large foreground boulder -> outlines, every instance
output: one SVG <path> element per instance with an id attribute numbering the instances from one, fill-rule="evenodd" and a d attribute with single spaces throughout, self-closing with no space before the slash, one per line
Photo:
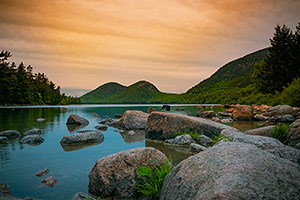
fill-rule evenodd
<path id="1" fill-rule="evenodd" d="M 87 143 L 102 143 L 104 139 L 104 137 L 102 133 L 98 131 L 84 131 L 84 132 L 72 135 L 70 135 L 64 136 L 60 142 L 61 145 L 75 145 Z"/>
<path id="2" fill-rule="evenodd" d="M 229 126 L 214 122 L 214 121 L 206 119 L 175 114 L 172 113 L 152 112 L 148 118 L 146 129 L 146 138 L 154 140 L 164 140 L 168 139 L 175 138 L 177 132 L 186 132 L 186 131 L 202 133 L 208 137 L 212 137 L 219 134 L 222 130 L 227 129 L 234 131 L 237 130 Z"/>
<path id="3" fill-rule="evenodd" d="M 110 125 L 114 127 L 119 128 L 130 130 L 141 129 L 145 129 L 147 121 L 147 119 L 149 115 L 148 113 L 145 113 L 141 111 L 131 110 L 127 110 L 123 115 L 120 120 L 112 123 Z"/>
<path id="4" fill-rule="evenodd" d="M 0 134 L 0 136 L 4 136 L 8 138 L 9 139 L 14 139 L 20 137 L 21 135 L 18 131 L 14 130 L 4 130 L 6 131 L 1 131 Z"/>
<path id="5" fill-rule="evenodd" d="M 180 163 L 174 168 L 170 174 L 166 176 L 160 196 L 160 200 L 207 199 L 205 200 L 216 199 L 298 199 L 300 195 L 300 169 L 299 165 L 262 150 L 253 145 L 231 142 L 226 142 L 215 146 L 205 151 L 190 157 Z"/>
<path id="6" fill-rule="evenodd" d="M 142 166 L 146 166 L 153 167 L 153 164 L 157 166 L 161 163 L 166 161 L 167 159 L 165 155 L 157 149 L 153 148 L 145 147 L 147 148 L 138 148 L 125 151 L 108 156 L 97 161 L 92 169 L 89 174 L 89 181 L 88 192 L 93 195 L 101 198 L 101 199 L 110 197 L 113 199 L 140 199 L 140 195 L 136 191 L 135 189 L 142 179 L 136 172 L 137 169 Z"/>
<path id="7" fill-rule="evenodd" d="M 280 157 L 299 164 L 300 166 L 300 150 L 298 150 L 283 144 L 281 142 L 274 138 L 261 136 L 257 135 L 251 135 L 245 134 L 239 131 L 236 131 L 224 130 L 220 133 L 222 134 L 229 138 L 231 142 L 237 142 L 255 145 L 256 146 L 261 149 L 278 156 Z"/>
<path id="8" fill-rule="evenodd" d="M 84 125 L 88 125 L 89 123 L 90 122 L 86 119 L 77 115 L 73 114 L 71 114 L 68 119 L 66 124 L 69 125 L 79 125 L 77 126 Z"/>
<path id="9" fill-rule="evenodd" d="M 234 110 L 231 115 L 231 118 L 235 120 L 245 121 L 249 121 L 254 119 L 254 110 L 251 106 L 245 105 L 241 105 L 237 106 Z"/>

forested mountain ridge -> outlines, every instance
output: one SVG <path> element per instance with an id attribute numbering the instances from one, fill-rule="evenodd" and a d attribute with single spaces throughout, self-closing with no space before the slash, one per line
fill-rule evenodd
<path id="1" fill-rule="evenodd" d="M 22 62 L 18 66 L 13 62 L 8 62 L 8 58 L 12 56 L 9 51 L 1 51 L 0 54 L 0 105 L 54 105 L 63 104 L 80 103 L 80 100 L 78 98 L 70 97 L 60 93 L 60 87 L 55 85 L 54 82 L 50 81 L 44 73 L 33 73 L 33 68 L 29 64 L 26 68 Z"/>

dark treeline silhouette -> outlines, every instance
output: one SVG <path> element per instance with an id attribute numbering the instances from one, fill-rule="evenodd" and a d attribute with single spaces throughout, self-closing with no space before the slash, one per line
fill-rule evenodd
<path id="1" fill-rule="evenodd" d="M 8 62 L 8 58 L 11 57 L 11 53 L 7 51 L 1 51 L 0 56 L 0 105 L 43 105 L 47 104 L 48 105 L 69 104 L 80 103 L 80 100 L 78 98 L 67 96 L 63 93 L 62 95 L 60 91 L 60 87 L 55 85 L 53 82 L 48 79 L 44 73 L 32 73 L 33 68 L 29 64 L 26 68 L 22 62 L 18 66 L 13 62 Z"/>

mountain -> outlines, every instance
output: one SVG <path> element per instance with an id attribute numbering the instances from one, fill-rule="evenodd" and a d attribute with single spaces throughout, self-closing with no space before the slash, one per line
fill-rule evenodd
<path id="1" fill-rule="evenodd" d="M 217 83 L 221 81 L 227 80 L 231 80 L 242 77 L 246 79 L 249 79 L 254 69 L 254 64 L 255 64 L 261 61 L 269 52 L 268 53 L 268 48 L 264 48 L 264 49 L 259 50 L 232 61 L 226 64 L 220 68 L 212 75 L 208 78 L 202 81 L 198 84 L 187 91 L 187 94 L 195 94 L 199 93 L 209 87 L 209 88 L 214 86 Z"/>
<path id="2" fill-rule="evenodd" d="M 160 92 L 155 85 L 146 81 L 139 81 L 127 87 L 116 83 L 107 83 L 88 93 L 80 97 L 81 103 L 114 103 L 112 104 L 121 103 L 137 103 L 135 104 L 144 103 L 162 103 L 166 102 L 171 101 L 173 97 L 178 96 L 175 94 L 171 94 Z"/>

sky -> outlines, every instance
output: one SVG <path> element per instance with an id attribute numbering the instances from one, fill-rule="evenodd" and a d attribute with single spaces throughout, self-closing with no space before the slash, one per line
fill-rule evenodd
<path id="1" fill-rule="evenodd" d="M 35 72 L 44 72 L 48 78 L 61 87 L 66 94 L 79 96 L 107 82 L 117 82 L 127 86 L 141 80 L 146 80 L 154 84 L 163 92 L 182 93 L 207 78 L 228 62 L 255 51 L 269 46 L 269 40 L 273 35 L 275 26 L 285 24 L 294 30 L 300 19 L 300 0 L 294 0 L 188 0 L 42 0 L 0 0 L 0 50 L 9 50 L 13 56 L 10 60 L 18 63 L 23 61 L 25 65 L 32 65 Z"/>

